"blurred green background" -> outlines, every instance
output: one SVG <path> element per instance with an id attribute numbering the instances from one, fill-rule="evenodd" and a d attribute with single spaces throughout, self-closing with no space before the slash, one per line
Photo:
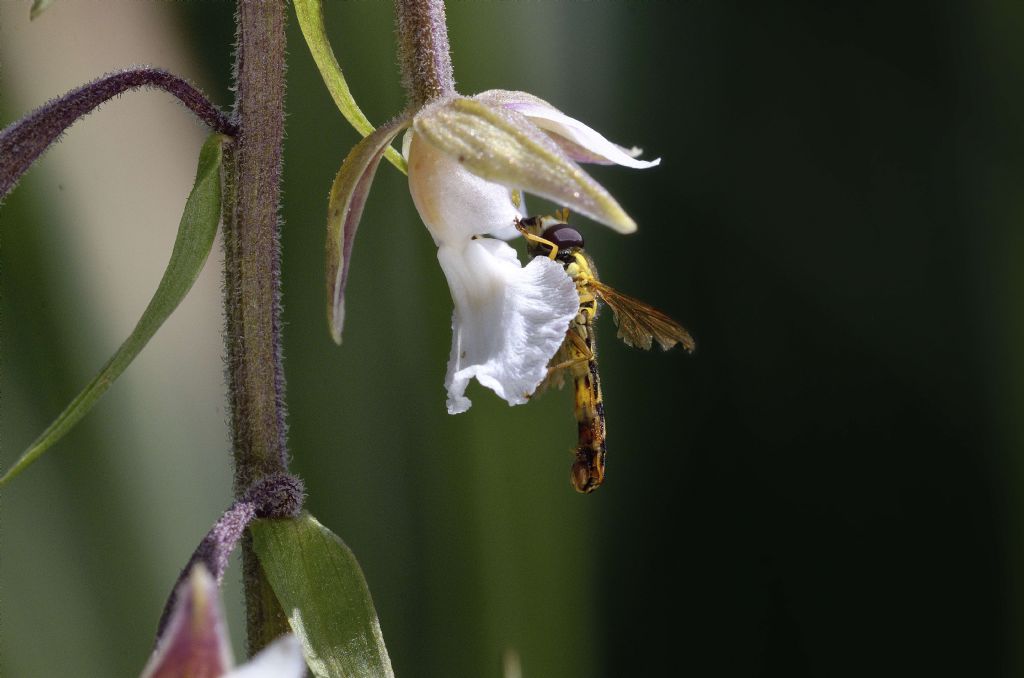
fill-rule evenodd
<path id="1" fill-rule="evenodd" d="M 512 409 L 477 387 L 468 414 L 447 416 L 442 383 L 450 338 L 450 299 L 430 239 L 415 214 L 402 176 L 382 165 L 356 243 L 343 348 L 331 344 L 323 316 L 323 248 L 326 190 L 356 135 L 336 113 L 292 20 L 283 216 L 285 336 L 293 468 L 306 479 L 309 510 L 348 542 L 363 566 L 399 676 L 499 676 L 503 652 L 518 652 L 525 676 L 1021 676 L 1024 389 L 1022 279 L 1024 198 L 1024 5 L 1004 0 L 971 3 L 489 2 L 449 2 L 450 35 L 460 90 L 526 89 L 663 164 L 645 172 L 603 167 L 594 171 L 641 225 L 628 239 L 579 220 L 605 281 L 668 311 L 697 336 L 697 354 L 648 354 L 623 347 L 606 317 L 600 333 L 610 449 L 608 483 L 593 496 L 576 496 L 566 480 L 575 433 L 568 392 Z M 131 676 L 144 664 L 164 597 L 195 544 L 231 500 L 220 356 L 218 262 L 212 259 L 199 287 L 84 424 L 2 494 L 0 519 L 0 675 Z M 0 211 L 2 296 L 2 465 L 7 466 L 107 358 L 138 317 L 163 268 L 203 134 L 166 95 L 127 95 L 77 126 L 26 178 Z M 102 71 L 143 61 L 183 71 L 228 107 L 233 3 L 91 3 L 63 0 L 30 26 L 27 2 L 0 4 L 1 110 L 5 122 Z M 388 1 L 328 2 L 327 27 L 352 89 L 371 121 L 382 122 L 402 108 Z M 238 653 L 242 629 L 236 566 L 227 592 Z M 113 120 L 109 140 L 89 147 L 104 117 Z M 135 98 L 152 107 L 128 121 Z"/>

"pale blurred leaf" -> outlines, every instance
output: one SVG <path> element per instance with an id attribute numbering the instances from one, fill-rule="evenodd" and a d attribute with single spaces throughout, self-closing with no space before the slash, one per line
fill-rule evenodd
<path id="1" fill-rule="evenodd" d="M 18 460 L 0 479 L 0 485 L 9 481 L 30 465 L 59 440 L 84 417 L 113 382 L 121 375 L 183 299 L 194 283 L 209 255 L 220 219 L 221 191 L 220 169 L 222 160 L 222 135 L 214 134 L 209 137 L 201 149 L 195 183 L 187 200 L 167 267 L 155 293 L 132 332 L 94 379 L 78 394 L 58 417 L 25 451 Z"/>

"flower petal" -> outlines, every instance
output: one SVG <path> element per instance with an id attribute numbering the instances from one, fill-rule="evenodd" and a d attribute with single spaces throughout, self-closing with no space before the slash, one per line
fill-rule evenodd
<path id="1" fill-rule="evenodd" d="M 516 219 L 522 216 L 513 203 L 508 187 L 487 180 L 469 171 L 455 158 L 422 139 L 419 134 L 412 132 L 406 136 L 410 141 L 408 151 L 409 179 L 410 192 L 421 218 L 437 244 L 463 242 L 478 234 L 488 234 L 506 238 L 518 236 L 515 226 Z"/>
<path id="2" fill-rule="evenodd" d="M 382 156 L 395 136 L 410 124 L 410 116 L 402 116 L 382 126 L 359 142 L 344 160 L 332 186 L 329 196 L 326 253 L 327 314 L 332 337 L 340 345 L 345 314 L 344 297 L 353 241 L 372 181 Z"/>
<path id="3" fill-rule="evenodd" d="M 556 262 L 540 257 L 521 267 L 514 251 L 507 243 L 493 239 L 474 239 L 462 244 L 442 245 L 437 255 L 449 283 L 454 304 L 452 349 L 445 383 L 448 391 L 448 413 L 454 414 L 466 411 L 472 403 L 463 393 L 473 377 L 512 405 L 523 404 L 546 376 L 548 363 L 563 341 L 570 321 L 578 312 L 579 298 L 572 280 Z"/>
<path id="4" fill-rule="evenodd" d="M 224 675 L 223 678 L 303 678 L 306 674 L 307 666 L 304 659 L 300 643 L 293 634 L 289 633 L 279 638 L 259 652 L 247 663 Z"/>
<path id="5" fill-rule="evenodd" d="M 550 199 L 624 233 L 635 232 L 636 224 L 607 191 L 584 171 L 549 137 L 518 112 L 466 98 L 456 98 L 437 102 L 422 109 L 414 118 L 413 127 L 417 134 L 455 159 L 471 172 L 489 181 L 496 182 Z"/>
<path id="6" fill-rule="evenodd" d="M 179 586 L 174 609 L 155 650 L 142 673 L 141 678 L 178 678 L 185 675 L 194 678 L 218 678 L 230 669 L 233 663 L 222 605 L 217 585 L 203 564 L 196 564 L 187 580 Z"/>
<path id="7" fill-rule="evenodd" d="M 491 90 L 475 95 L 474 99 L 521 113 L 537 126 L 549 134 L 574 161 L 601 164 L 616 164 L 637 169 L 653 167 L 660 164 L 660 159 L 649 161 L 637 160 L 636 156 L 641 153 L 640 149 L 627 149 L 615 144 L 587 125 L 566 115 L 545 101 L 526 92 L 502 90 Z"/>

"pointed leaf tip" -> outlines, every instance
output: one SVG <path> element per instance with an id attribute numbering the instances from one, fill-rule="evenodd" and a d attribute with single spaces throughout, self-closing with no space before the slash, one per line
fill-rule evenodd
<path id="1" fill-rule="evenodd" d="M 257 520 L 250 526 L 254 548 L 260 564 L 305 653 L 307 664 L 314 675 L 320 677 L 393 678 L 394 674 L 381 632 L 378 618 L 363 574 L 353 554 L 341 540 L 307 513 L 297 519 Z"/>
<path id="2" fill-rule="evenodd" d="M 34 20 L 44 12 L 56 0 L 33 0 L 30 10 L 30 21 Z"/>
<path id="3" fill-rule="evenodd" d="M 89 411 L 115 380 L 123 373 L 190 290 L 209 255 L 220 219 L 221 190 L 220 171 L 224 136 L 214 133 L 205 142 L 200 152 L 195 183 L 187 200 L 169 261 L 155 293 L 132 332 L 97 375 L 34 442 L 26 449 L 18 460 L 0 479 L 0 485 L 7 483 L 29 466 L 73 428 Z"/>
<path id="4" fill-rule="evenodd" d="M 410 116 L 402 116 L 384 125 L 358 143 L 344 160 L 334 180 L 329 196 L 326 247 L 326 269 L 327 317 L 332 339 L 340 345 L 345 315 L 344 297 L 354 238 L 371 185 L 381 158 L 395 136 L 410 124 Z"/>

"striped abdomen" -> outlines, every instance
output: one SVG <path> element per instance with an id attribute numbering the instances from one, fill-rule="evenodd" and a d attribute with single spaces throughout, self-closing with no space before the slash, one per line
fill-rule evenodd
<path id="1" fill-rule="evenodd" d="M 597 362 L 596 342 L 593 324 L 597 311 L 597 301 L 584 285 L 578 285 L 581 300 L 579 313 L 568 331 L 576 335 L 576 341 L 566 338 L 573 357 L 580 361 L 571 367 L 575 392 L 575 414 L 578 424 L 578 445 L 574 452 L 575 460 L 571 469 L 571 481 L 576 490 L 582 493 L 589 493 L 601 485 L 604 479 L 606 454 L 604 408 Z"/>

